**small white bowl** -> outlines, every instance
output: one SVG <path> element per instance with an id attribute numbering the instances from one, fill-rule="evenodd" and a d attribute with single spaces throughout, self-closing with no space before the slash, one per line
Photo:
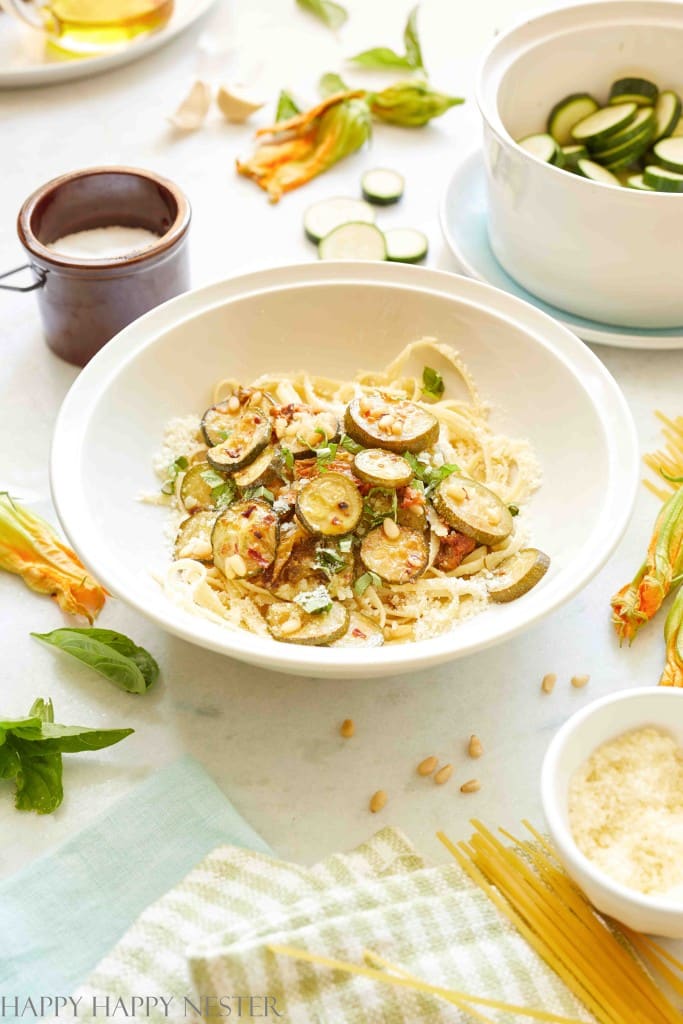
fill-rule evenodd
<path id="1" fill-rule="evenodd" d="M 638 448 L 633 421 L 620 389 L 599 360 L 573 334 L 527 304 L 487 285 L 432 270 L 391 263 L 323 261 L 259 271 L 223 281 L 172 300 L 136 321 L 102 349 L 79 376 L 63 403 L 52 440 L 51 482 L 56 509 L 71 543 L 96 577 L 114 593 L 170 631 L 190 641 L 261 667 L 313 676 L 370 677 L 422 669 L 480 650 L 522 631 L 570 598 L 594 576 L 618 543 L 629 519 L 640 474 Z M 457 347 L 474 375 L 482 394 L 493 403 L 492 422 L 495 429 L 531 440 L 543 469 L 543 480 L 529 507 L 532 542 L 551 556 L 551 569 L 540 583 L 517 601 L 492 607 L 434 639 L 369 649 L 307 647 L 284 643 L 202 619 L 171 602 L 151 573 L 164 573 L 170 560 L 164 537 L 164 510 L 136 501 L 136 495 L 157 488 L 151 465 L 169 418 L 208 407 L 214 382 L 228 375 L 248 382 L 264 372 L 308 370 L 325 375 L 351 379 L 360 368 L 382 368 L 409 342 L 428 334 Z M 448 389 L 462 384 L 445 370 Z"/>
<path id="2" fill-rule="evenodd" d="M 683 748 L 683 690 L 664 688 L 641 688 L 626 691 L 595 701 L 571 717 L 558 732 L 550 744 L 542 766 L 541 784 L 543 808 L 552 840 L 567 871 L 597 909 L 636 931 L 683 939 L 683 905 L 675 905 L 661 896 L 647 896 L 621 885 L 602 872 L 579 850 L 572 836 L 568 818 L 568 795 L 571 778 L 579 767 L 599 746 L 631 730 L 651 726 L 665 730 L 674 736 L 679 745 Z"/>
<path id="3" fill-rule="evenodd" d="M 551 107 L 568 94 L 586 91 L 605 101 L 612 81 L 626 75 L 643 75 L 663 88 L 683 89 L 683 3 L 654 0 L 610 0 L 572 6 L 530 18 L 495 38 L 481 65 L 477 93 L 484 124 L 484 150 L 487 176 L 489 233 L 492 249 L 506 271 L 533 294 L 562 309 L 598 321 L 629 327 L 665 328 L 683 325 L 683 290 L 680 283 L 680 259 L 683 230 L 683 196 L 601 185 L 537 160 L 513 141 L 544 129 Z"/>

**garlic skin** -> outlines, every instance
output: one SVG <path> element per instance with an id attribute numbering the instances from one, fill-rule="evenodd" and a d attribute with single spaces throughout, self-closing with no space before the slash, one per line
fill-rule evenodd
<path id="1" fill-rule="evenodd" d="M 175 128 L 181 131 L 195 131 L 202 126 L 208 114 L 212 100 L 212 88 L 206 81 L 196 80 L 191 87 L 188 93 L 176 110 L 168 119 Z"/>
<path id="2" fill-rule="evenodd" d="M 265 105 L 265 101 L 250 96 L 246 90 L 236 85 L 224 85 L 219 88 L 216 99 L 219 108 L 226 119 L 232 123 L 244 123 L 257 111 Z"/>

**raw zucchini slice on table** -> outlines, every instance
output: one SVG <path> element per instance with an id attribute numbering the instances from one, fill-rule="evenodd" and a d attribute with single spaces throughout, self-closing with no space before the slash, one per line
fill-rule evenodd
<path id="1" fill-rule="evenodd" d="M 560 152 L 559 146 L 553 137 L 546 133 L 537 133 L 524 137 L 517 142 L 519 146 L 541 161 L 549 163 L 555 163 Z"/>
<path id="2" fill-rule="evenodd" d="M 644 183 L 654 190 L 666 192 L 679 193 L 683 192 L 683 174 L 661 167 L 654 165 L 647 165 L 643 173 L 643 179 Z"/>
<path id="3" fill-rule="evenodd" d="M 310 240 L 317 244 L 334 229 L 346 223 L 355 222 L 375 223 L 375 212 L 367 202 L 355 198 L 335 197 L 315 202 L 305 212 L 303 221 L 305 233 Z"/>
<path id="4" fill-rule="evenodd" d="M 653 150 L 653 154 L 658 164 L 667 169 L 679 173 L 683 173 L 683 138 L 677 137 L 673 138 L 664 138 L 655 143 Z"/>
<path id="5" fill-rule="evenodd" d="M 623 148 L 631 144 L 640 143 L 644 138 L 647 144 L 654 135 L 656 128 L 656 116 L 653 107 L 645 107 L 638 110 L 634 118 L 620 131 L 598 140 L 588 140 L 588 147 L 593 155 L 599 160 L 603 160 L 603 154 L 618 148 Z"/>
<path id="6" fill-rule="evenodd" d="M 184 475 L 180 487 L 180 498 L 188 513 L 193 513 L 214 508 L 216 503 L 213 498 L 213 491 L 219 484 L 216 472 L 206 461 L 191 466 Z"/>
<path id="7" fill-rule="evenodd" d="M 174 559 L 189 558 L 199 561 L 211 561 L 213 555 L 212 542 L 212 531 L 218 514 L 214 511 L 199 511 L 191 515 L 180 524 L 174 546 Z"/>
<path id="8" fill-rule="evenodd" d="M 217 516 L 211 538 L 214 565 L 229 578 L 247 578 L 257 574 L 270 566 L 275 558 L 279 536 L 279 520 L 269 504 L 258 499 L 238 501 Z"/>
<path id="9" fill-rule="evenodd" d="M 333 602 L 329 610 L 316 613 L 307 613 L 296 603 L 285 601 L 279 601 L 271 604 L 266 613 L 266 624 L 272 637 L 281 642 L 292 643 L 310 646 L 318 646 L 332 643 L 346 635 L 349 623 L 349 610 L 338 602 Z"/>
<path id="10" fill-rule="evenodd" d="M 385 238 L 382 232 L 373 224 L 356 221 L 342 224 L 329 232 L 320 242 L 318 246 L 318 255 L 321 260 L 387 260 L 387 254 Z"/>
<path id="11" fill-rule="evenodd" d="M 428 250 L 428 239 L 423 232 L 410 228 L 395 228 L 386 230 L 384 234 L 386 247 L 386 258 L 391 261 L 409 263 L 418 263 L 426 257 Z"/>
<path id="12" fill-rule="evenodd" d="M 376 205 L 388 205 L 398 202 L 402 197 L 405 186 L 405 181 L 402 175 L 392 170 L 381 168 L 365 171 L 361 179 L 361 189 L 365 200 Z"/>
<path id="13" fill-rule="evenodd" d="M 429 543 L 425 533 L 398 525 L 396 537 L 388 536 L 382 524 L 370 531 L 361 542 L 360 557 L 363 564 L 368 571 L 376 573 L 384 582 L 398 585 L 407 583 L 421 575 L 427 567 L 429 559 Z"/>
<path id="14" fill-rule="evenodd" d="M 262 408 L 248 409 L 237 418 L 226 439 L 207 452 L 207 460 L 216 471 L 232 472 L 243 468 L 253 461 L 270 443 L 272 429 L 270 416 Z"/>
<path id="15" fill-rule="evenodd" d="M 434 444 L 439 437 L 439 422 L 433 414 L 410 401 L 393 399 L 380 395 L 370 395 L 355 399 L 347 406 L 344 424 L 346 432 L 352 439 L 365 447 L 378 447 L 401 454 L 407 451 L 415 454 Z"/>
<path id="16" fill-rule="evenodd" d="M 596 162 L 586 159 L 580 159 L 577 164 L 577 173 L 582 176 L 596 182 L 602 183 L 608 185 L 622 186 L 616 175 Z"/>
<path id="17" fill-rule="evenodd" d="M 614 82 L 611 87 L 609 97 L 609 104 L 615 105 L 627 102 L 633 102 L 639 105 L 651 105 L 656 102 L 659 90 L 656 84 L 646 79 L 637 77 L 625 77 Z"/>
<path id="18" fill-rule="evenodd" d="M 637 103 L 630 102 L 602 108 L 577 123 L 572 130 L 572 139 L 578 143 L 585 143 L 591 148 L 613 135 L 623 130 L 636 116 L 638 109 Z"/>
<path id="19" fill-rule="evenodd" d="M 370 448 L 357 453 L 354 460 L 355 473 L 364 481 L 378 487 L 397 488 L 407 485 L 413 477 L 413 470 L 409 463 L 401 455 L 378 448 Z"/>
<path id="20" fill-rule="evenodd" d="M 357 526 L 363 511 L 363 502 L 359 491 L 351 479 L 339 473 L 327 472 L 306 483 L 298 495 L 296 506 L 297 517 L 304 527 L 315 535 L 330 536 L 341 536 L 350 532 Z"/>
<path id="21" fill-rule="evenodd" d="M 679 95 L 671 90 L 665 90 L 659 94 L 655 107 L 656 127 L 655 138 L 659 140 L 672 135 L 677 128 L 681 115 L 682 104 Z"/>
<path id="22" fill-rule="evenodd" d="M 434 492 L 433 503 L 440 516 L 450 525 L 460 532 L 484 545 L 495 545 L 502 542 L 513 532 L 513 521 L 510 511 L 500 498 L 484 485 L 478 482 L 455 475 L 451 475 L 441 482 Z"/>
<path id="23" fill-rule="evenodd" d="M 517 599 L 534 587 L 546 573 L 550 564 L 550 559 L 546 554 L 535 548 L 521 549 L 516 555 L 502 561 L 493 572 L 494 579 L 488 586 L 488 593 L 492 601 L 499 603 L 504 603 Z"/>
<path id="24" fill-rule="evenodd" d="M 566 97 L 555 105 L 549 115 L 547 126 L 548 133 L 560 147 L 565 147 L 572 143 L 571 129 L 579 122 L 599 109 L 599 105 L 593 97 L 586 93 L 575 93 Z"/>
<path id="25" fill-rule="evenodd" d="M 639 173 L 637 174 L 629 175 L 626 180 L 627 187 L 634 189 L 646 191 L 652 191 L 656 190 L 652 186 L 648 185 L 644 182 L 643 173 Z"/>
<path id="26" fill-rule="evenodd" d="M 376 647 L 384 645 L 384 635 L 379 625 L 362 613 L 352 610 L 346 632 L 342 637 L 332 642 L 331 646 L 338 647 Z"/>

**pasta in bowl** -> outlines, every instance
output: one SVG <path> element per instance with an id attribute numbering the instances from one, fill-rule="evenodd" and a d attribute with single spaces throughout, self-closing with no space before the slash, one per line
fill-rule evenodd
<path id="1" fill-rule="evenodd" d="M 529 441 L 494 432 L 489 423 L 489 409 L 457 350 L 428 337 L 408 345 L 382 372 L 359 372 L 353 380 L 336 380 L 307 372 L 264 374 L 249 383 L 226 378 L 215 385 L 212 405 L 200 417 L 189 415 L 170 421 L 156 466 L 162 482 L 160 502 L 169 505 L 176 520 L 172 563 L 162 582 L 169 599 L 194 614 L 282 642 L 312 646 L 371 647 L 438 637 L 489 605 L 519 599 L 542 579 L 551 561 L 545 553 L 529 545 L 524 510 L 540 482 L 540 468 Z M 461 381 L 461 393 L 450 396 L 441 371 Z M 421 377 L 411 374 L 409 368 L 422 363 Z"/>

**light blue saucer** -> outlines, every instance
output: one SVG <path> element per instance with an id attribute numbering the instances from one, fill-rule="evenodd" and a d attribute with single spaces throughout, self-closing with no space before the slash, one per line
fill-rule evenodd
<path id="1" fill-rule="evenodd" d="M 550 305 L 528 292 L 507 274 L 494 255 L 488 239 L 485 170 L 481 151 L 477 150 L 466 158 L 457 169 L 442 200 L 440 215 L 442 228 L 447 244 L 465 273 L 522 299 L 549 315 L 586 341 L 594 344 L 641 349 L 683 349 L 683 328 L 657 329 L 630 328 L 609 325 L 577 316 Z"/>

